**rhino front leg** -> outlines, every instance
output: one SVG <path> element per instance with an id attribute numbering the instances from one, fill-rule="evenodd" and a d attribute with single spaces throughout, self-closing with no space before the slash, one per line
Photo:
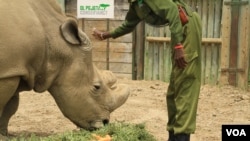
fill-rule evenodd
<path id="1" fill-rule="evenodd" d="M 1 117 L 0 118 L 0 134 L 5 135 L 3 136 L 7 136 L 8 130 L 8 124 L 10 119 L 12 115 L 14 115 L 18 108 L 19 102 L 19 93 L 16 93 L 9 101 L 6 105 L 4 109 Z"/>
<path id="2" fill-rule="evenodd" d="M 11 77 L 13 78 L 0 79 L 0 134 L 5 135 L 7 135 L 7 128 L 10 117 L 16 112 L 18 106 L 19 100 L 19 94 L 17 91 L 20 79 L 19 77 Z"/>

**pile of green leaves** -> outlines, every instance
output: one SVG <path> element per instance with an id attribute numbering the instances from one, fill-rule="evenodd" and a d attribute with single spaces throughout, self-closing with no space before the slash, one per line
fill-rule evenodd
<path id="1" fill-rule="evenodd" d="M 145 126 L 144 124 L 136 124 L 116 123 L 112 123 L 98 130 L 90 132 L 90 131 L 83 130 L 77 131 L 68 132 L 60 134 L 53 135 L 46 137 L 40 137 L 33 134 L 32 135 L 28 137 L 22 136 L 11 139 L 10 141 L 95 141 L 94 137 L 91 135 L 95 134 L 104 137 L 105 135 L 109 135 L 112 137 L 112 141 L 156 141 L 156 139 L 151 134 L 146 131 Z"/>

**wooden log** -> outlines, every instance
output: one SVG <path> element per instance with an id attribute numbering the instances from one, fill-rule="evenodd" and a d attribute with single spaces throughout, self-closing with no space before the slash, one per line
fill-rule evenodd
<path id="1" fill-rule="evenodd" d="M 239 37 L 238 54 L 239 54 L 237 60 L 238 58 L 238 63 L 237 67 L 238 69 L 241 68 L 244 70 L 242 73 L 237 72 L 237 86 L 243 89 L 247 89 L 248 85 L 248 81 L 249 81 L 248 77 L 249 73 L 249 40 L 250 32 L 249 24 L 250 19 L 249 15 L 250 11 L 250 6 L 248 5 L 241 5 L 240 10 L 240 16 L 239 21 L 240 25 L 239 30 Z"/>
<path id="2" fill-rule="evenodd" d="M 147 38 L 146 36 L 146 41 L 151 42 L 170 42 L 171 40 L 171 38 L 169 37 L 154 37 L 148 36 Z M 220 38 L 202 38 L 202 43 L 210 43 L 221 44 L 222 43 L 222 39 Z"/>

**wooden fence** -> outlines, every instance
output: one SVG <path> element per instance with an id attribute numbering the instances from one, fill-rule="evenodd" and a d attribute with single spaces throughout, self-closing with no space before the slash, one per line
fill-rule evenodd
<path id="1" fill-rule="evenodd" d="M 202 84 L 228 84 L 246 89 L 248 86 L 250 78 L 249 67 L 249 51 L 250 45 L 249 41 L 250 37 L 250 21 L 249 0 L 242 1 L 240 0 L 223 0 L 225 1 L 217 0 L 187 0 L 186 2 L 201 15 L 202 23 L 202 64 Z M 149 80 L 161 80 L 167 82 L 169 81 L 171 66 L 170 33 L 167 27 L 158 28 L 145 25 L 145 43 L 144 66 L 144 79 Z"/>
<path id="2" fill-rule="evenodd" d="M 92 34 L 92 29 L 95 28 L 99 29 L 104 31 L 111 30 L 120 25 L 123 21 L 128 10 L 128 8 L 129 4 L 128 4 L 127 0 L 115 0 L 115 18 L 113 19 L 79 19 L 79 23 L 82 28 L 90 38 L 92 42 L 93 46 L 93 61 L 99 69 L 103 69 L 110 70 L 120 77 L 126 77 L 130 79 L 132 79 L 132 61 L 133 57 L 132 56 L 132 34 L 129 34 L 119 38 L 115 39 L 110 39 L 103 41 L 96 40 L 91 34 Z M 76 16 L 76 8 L 77 0 L 66 0 L 66 13 L 69 13 Z"/>
<path id="3" fill-rule="evenodd" d="M 202 37 L 202 84 L 230 84 L 236 86 L 247 88 L 250 77 L 249 69 L 250 27 L 250 10 L 250 0 L 185 0 L 190 6 L 200 14 L 202 21 Z M 170 32 L 167 26 L 159 28 L 150 26 L 144 23 L 139 24 L 133 34 L 129 34 L 120 38 L 115 39 L 110 39 L 106 41 L 97 41 L 91 36 L 93 26 L 103 30 L 111 30 L 120 25 L 123 21 L 127 11 L 128 11 L 128 5 L 127 0 L 115 0 L 115 18 L 110 20 L 104 19 L 80 19 L 79 22 L 81 27 L 89 36 L 93 42 L 94 46 L 93 51 L 93 61 L 97 64 L 98 68 L 111 70 L 118 75 L 134 79 L 157 80 L 168 82 L 170 77 L 171 67 Z M 76 0 L 65 0 L 66 5 L 65 9 L 70 13 L 75 13 L 76 9 Z"/>
<path id="4" fill-rule="evenodd" d="M 248 87 L 249 75 L 249 57 L 250 41 L 249 43 L 250 37 L 250 15 L 249 17 L 250 11 L 250 0 L 225 0 L 223 5 L 222 28 L 222 38 L 221 61 L 221 67 L 220 84 L 229 84 L 246 89 Z"/>
<path id="5" fill-rule="evenodd" d="M 202 46 L 202 84 L 217 84 L 218 82 L 220 58 L 221 42 L 220 36 L 221 30 L 222 4 L 222 0 L 188 0 L 187 3 L 195 10 L 199 13 L 202 20 L 202 27 L 203 27 L 202 31 L 203 35 Z M 158 28 L 147 25 L 145 27 L 145 37 L 146 35 L 145 49 L 144 78 L 147 80 L 161 80 L 167 82 L 169 81 L 171 69 L 171 59 L 170 38 L 170 32 L 168 27 L 162 27 Z"/>

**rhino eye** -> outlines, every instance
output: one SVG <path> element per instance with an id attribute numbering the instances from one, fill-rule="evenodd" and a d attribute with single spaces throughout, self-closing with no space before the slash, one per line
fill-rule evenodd
<path id="1" fill-rule="evenodd" d="M 101 84 L 98 80 L 97 82 L 94 82 L 93 85 L 93 91 L 96 92 L 101 89 Z"/>
<path id="2" fill-rule="evenodd" d="M 98 90 L 102 87 L 99 85 L 94 85 L 94 87 L 97 91 Z"/>

